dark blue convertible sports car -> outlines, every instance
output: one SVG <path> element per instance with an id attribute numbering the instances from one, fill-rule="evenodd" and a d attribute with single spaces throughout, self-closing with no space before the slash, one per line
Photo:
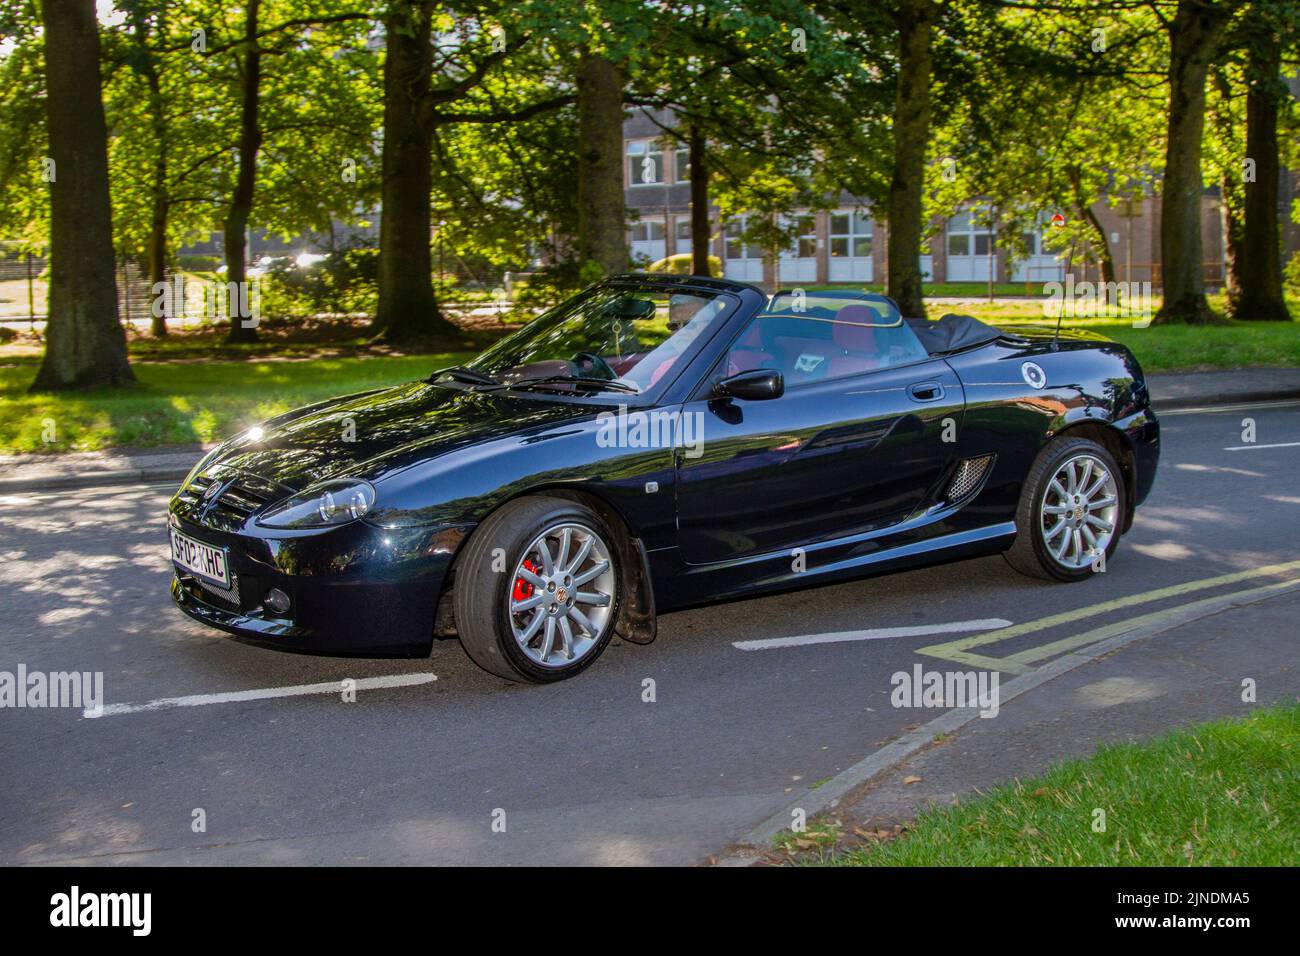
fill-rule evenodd
<path id="1" fill-rule="evenodd" d="M 187 615 L 249 641 L 275 648 L 356 655 L 426 655 L 435 637 L 457 636 L 473 661 L 504 678 L 545 683 L 572 676 L 592 664 L 615 634 L 636 644 L 653 641 L 659 612 L 999 552 L 1019 571 L 1059 581 L 1082 580 L 1105 566 L 1154 482 L 1159 432 L 1139 365 L 1125 347 L 1094 336 L 1050 329 L 995 329 L 961 315 L 932 322 L 903 318 L 890 298 L 853 291 L 766 294 L 751 285 L 705 278 L 628 275 L 592 287 L 504 338 L 466 365 L 436 371 L 429 379 L 300 408 L 225 441 L 196 465 L 168 506 L 176 602 Z"/>

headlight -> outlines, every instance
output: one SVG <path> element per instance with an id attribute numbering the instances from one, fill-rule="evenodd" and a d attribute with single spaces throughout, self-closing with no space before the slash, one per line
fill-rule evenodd
<path id="1" fill-rule="evenodd" d="M 258 525 L 271 528 L 316 528 L 340 525 L 360 518 L 370 511 L 375 502 L 375 490 L 368 482 L 349 479 L 338 479 L 319 483 L 277 505 L 255 520 Z"/>

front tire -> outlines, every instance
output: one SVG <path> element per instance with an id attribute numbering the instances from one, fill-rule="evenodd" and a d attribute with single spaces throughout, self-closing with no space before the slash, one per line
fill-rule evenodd
<path id="1" fill-rule="evenodd" d="M 1101 445 L 1089 439 L 1060 437 L 1051 442 L 1039 455 L 1026 478 L 1017 512 L 1017 539 L 1004 556 L 1011 566 L 1025 574 L 1051 580 L 1071 582 L 1083 580 L 1094 574 L 1094 567 L 1104 567 L 1115 552 L 1125 523 L 1126 492 L 1122 472 L 1111 454 Z"/>
<path id="2" fill-rule="evenodd" d="M 517 499 L 492 514 L 474 533 L 457 568 L 454 602 L 458 635 L 466 652 L 480 667 L 505 679 L 545 684 L 574 676 L 596 661 L 611 639 L 619 605 L 620 558 L 612 543 L 616 540 L 600 517 L 588 507 L 566 499 L 539 496 Z"/>

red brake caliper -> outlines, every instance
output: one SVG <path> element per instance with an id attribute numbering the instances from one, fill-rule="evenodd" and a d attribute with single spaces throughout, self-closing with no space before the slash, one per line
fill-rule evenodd
<path id="1" fill-rule="evenodd" d="M 515 579 L 512 595 L 514 601 L 521 601 L 526 599 L 532 595 L 534 591 L 534 585 L 521 576 Z M 538 567 L 529 559 L 525 559 L 522 566 L 530 572 L 535 573 L 538 571 Z"/>

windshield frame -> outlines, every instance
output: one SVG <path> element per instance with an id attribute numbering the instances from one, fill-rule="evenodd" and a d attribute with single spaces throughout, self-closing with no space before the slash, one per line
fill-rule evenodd
<path id="1" fill-rule="evenodd" d="M 613 290 L 624 294 L 642 292 L 653 295 L 694 294 L 716 298 L 725 303 L 724 307 L 681 353 L 682 360 L 656 383 L 636 392 L 608 389 L 575 390 L 571 392 L 558 389 L 529 386 L 523 381 L 503 382 L 498 386 L 478 386 L 464 382 L 438 382 L 438 384 L 473 391 L 507 392 L 539 399 L 598 404 L 655 405 L 677 389 L 673 387 L 695 369 L 700 356 L 717 342 L 720 332 L 732 325 L 739 315 L 753 313 L 753 298 L 767 298 L 760 290 L 746 284 L 698 277 L 638 275 L 616 276 L 583 290 L 544 312 L 490 345 L 474 357 L 459 364 L 481 374 L 496 375 L 479 364 L 486 354 L 518 336 L 522 342 L 526 331 L 537 323 L 556 320 L 559 313 L 571 312 L 593 296 Z M 751 290 L 759 296 L 744 295 L 746 290 Z M 436 380 L 441 372 L 435 372 L 430 381 Z"/>

